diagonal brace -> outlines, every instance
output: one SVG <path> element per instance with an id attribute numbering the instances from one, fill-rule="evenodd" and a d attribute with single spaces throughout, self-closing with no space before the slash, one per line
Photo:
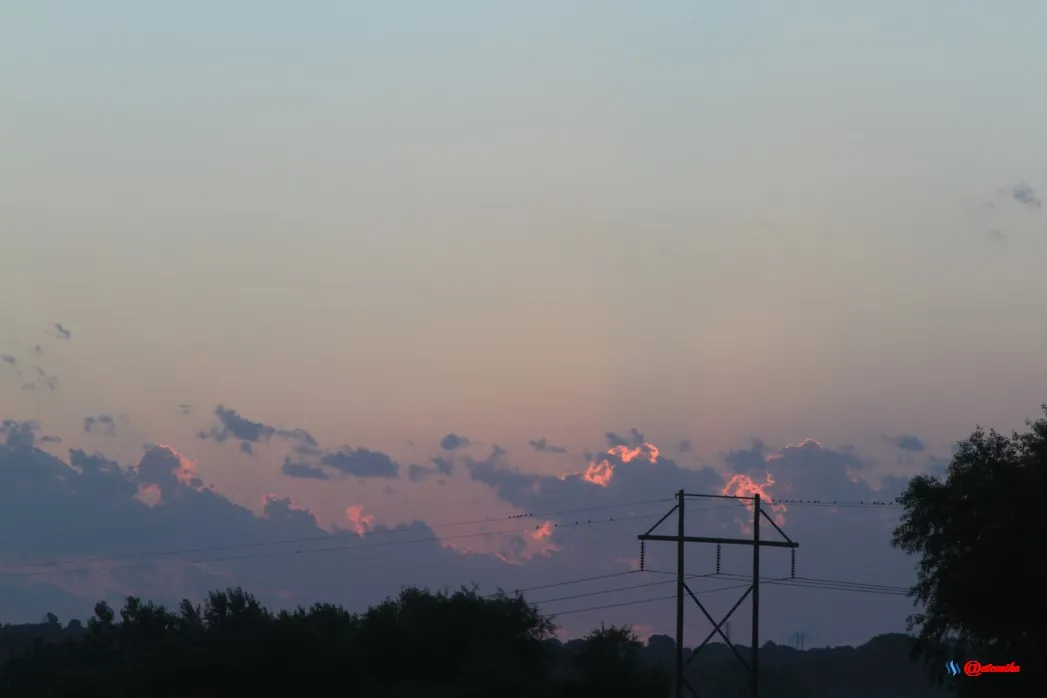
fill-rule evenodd
<path id="1" fill-rule="evenodd" d="M 765 509 L 760 509 L 760 512 L 764 519 L 771 524 L 774 529 L 789 543 L 795 543 L 770 516 Z"/>
<path id="2" fill-rule="evenodd" d="M 685 667 L 696 657 L 700 650 L 704 648 L 717 633 L 723 637 L 729 646 L 742 663 L 748 669 L 748 665 L 731 642 L 726 637 L 721 628 L 741 605 L 753 590 L 751 586 L 747 589 L 731 608 L 718 624 L 714 621 L 695 596 L 685 584 L 685 587 L 692 598 L 713 625 L 714 629 L 692 652 L 688 659 L 683 663 Z"/>
<path id="3" fill-rule="evenodd" d="M 676 512 L 679 505 L 674 505 L 667 513 L 652 526 L 650 528 L 646 533 L 641 535 L 649 535 L 665 521 L 674 513 Z M 638 537 L 643 540 L 642 536 Z"/>

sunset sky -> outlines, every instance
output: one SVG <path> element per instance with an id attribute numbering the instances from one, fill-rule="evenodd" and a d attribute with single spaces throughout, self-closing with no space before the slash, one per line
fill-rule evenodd
<path id="1" fill-rule="evenodd" d="M 532 586 L 627 570 L 640 553 L 635 536 L 651 525 L 676 490 L 717 493 L 735 473 L 774 483 L 766 493 L 785 499 L 889 500 L 911 475 L 943 468 L 953 443 L 977 426 L 1018 429 L 1047 399 L 1047 274 L 1047 189 L 1046 4 L 1033 2 L 744 3 L 480 2 L 23 2 L 0 8 L 0 421 L 0 524 L 0 621 L 37 619 L 48 610 L 87 617 L 93 600 L 136 592 L 167 599 L 237 582 L 278 606 L 328 598 L 359 609 L 408 583 Z M 887 545 L 897 508 L 786 506 L 784 524 L 802 542 L 797 563 L 807 576 L 907 586 L 913 564 Z M 780 641 L 806 629 L 807 644 L 854 643 L 905 626 L 906 598 L 793 588 L 765 593 L 765 639 Z M 265 542 L 344 535 L 355 526 L 368 536 L 438 535 L 444 543 L 374 547 L 366 565 L 326 553 L 194 566 L 184 550 Z M 664 602 L 563 617 L 571 633 L 613 620 L 668 633 L 673 604 Z M 439 524 L 604 506 L 621 509 L 523 519 L 537 531 L 454 539 L 521 522 L 441 528 Z M 560 602 L 557 611 L 673 593 L 664 587 Z M 696 513 L 709 527 L 744 536 L 745 510 Z M 43 574 L 25 564 L 88 558 L 97 571 Z M 576 477 L 619 445 L 607 487 Z M 620 516 L 638 519 L 545 532 L 542 525 Z M 708 572 L 714 551 L 694 547 L 694 573 Z M 122 554 L 144 563 L 116 573 L 103 561 Z M 769 576 L 788 571 L 788 555 L 769 551 Z M 549 589 L 543 600 L 597 588 Z M 133 472 L 102 468 L 102 456 Z"/>

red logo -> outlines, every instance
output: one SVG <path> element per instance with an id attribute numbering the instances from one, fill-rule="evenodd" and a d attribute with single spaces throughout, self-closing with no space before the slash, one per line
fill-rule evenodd
<path id="1" fill-rule="evenodd" d="M 967 676 L 976 677 L 988 673 L 1016 673 L 1020 672 L 1020 666 L 1012 662 L 1006 665 L 982 664 L 974 659 L 965 663 L 963 668 L 964 672 Z"/>

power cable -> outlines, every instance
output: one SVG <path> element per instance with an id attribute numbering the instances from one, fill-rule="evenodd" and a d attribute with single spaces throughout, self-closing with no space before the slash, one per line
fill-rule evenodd
<path id="1" fill-rule="evenodd" d="M 237 561 L 291 555 L 334 552 L 347 552 L 367 548 L 373 548 L 429 542 L 438 542 L 490 536 L 534 532 L 535 528 L 527 528 L 507 529 L 442 537 L 432 536 L 421 538 L 352 545 L 302 549 L 295 551 L 275 551 L 235 556 L 225 556 L 203 559 L 152 561 L 141 563 L 111 565 L 96 567 L 65 568 L 57 567 L 49 569 L 0 573 L 0 577 L 13 577 L 17 578 L 41 576 L 52 574 L 64 574 L 149 567 L 161 564 L 179 563 L 190 564 Z M 661 511 L 657 513 L 621 517 L 602 520 L 579 521 L 567 524 L 557 524 L 553 528 L 560 529 L 652 518 L 663 515 Z"/>
<path id="2" fill-rule="evenodd" d="M 550 618 L 578 613 L 650 603 L 660 601 L 676 599 L 676 594 L 654 598 L 589 607 L 551 613 Z M 817 589 L 888 595 L 901 595 L 897 591 L 877 589 L 865 589 L 845 585 L 857 583 L 841 582 L 841 586 L 835 586 L 827 585 L 806 587 Z M 750 586 L 751 582 L 697 591 L 698 595 L 745 588 Z M 761 580 L 761 584 L 780 586 L 802 586 L 794 583 L 792 579 L 783 577 Z M 565 597 L 557 600 L 566 600 L 570 598 L 581 598 L 598 595 L 605 592 L 594 592 L 587 594 L 582 594 L 571 597 Z M 624 589 L 647 587 L 652 585 L 644 584 Z M 696 575 L 714 577 L 715 573 L 710 575 Z M 549 603 L 554 600 L 548 600 L 544 603 Z M 666 580 L 671 583 L 676 580 Z"/>
<path id="3" fill-rule="evenodd" d="M 252 543 L 244 543 L 205 547 L 161 550 L 110 556 L 100 555 L 57 560 L 33 561 L 21 563 L 20 567 L 31 567 L 72 564 L 99 561 L 106 561 L 188 554 L 198 554 L 266 546 L 289 545 L 313 542 L 328 542 L 332 540 L 347 537 L 357 538 L 362 536 L 354 532 L 348 531 L 343 533 Z M 501 522 L 526 518 L 542 518 L 594 511 L 598 511 L 669 502 L 673 499 L 659 499 L 628 502 L 620 504 L 562 510 L 547 512 L 514 514 L 510 516 L 442 523 L 428 526 L 433 530 L 462 526 Z M 402 533 L 403 529 L 386 528 L 367 533 L 367 537 L 397 533 Z"/>

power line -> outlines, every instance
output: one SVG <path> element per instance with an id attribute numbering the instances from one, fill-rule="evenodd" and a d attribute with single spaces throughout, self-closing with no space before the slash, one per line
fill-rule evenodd
<path id="1" fill-rule="evenodd" d="M 537 604 L 553 603 L 560 601 L 621 592 L 636 589 L 662 585 L 668 583 L 675 582 L 675 580 L 662 580 L 654 582 L 650 582 L 611 589 L 584 593 L 556 598 L 533 601 L 530 603 Z M 686 579 L 692 579 L 707 578 L 715 576 L 715 573 L 695 575 L 686 576 Z"/>
<path id="2" fill-rule="evenodd" d="M 814 506 L 838 508 L 903 508 L 903 505 L 893 502 L 871 501 L 845 501 L 800 500 L 782 499 L 772 498 L 769 503 L 772 504 L 785 504 L 793 506 Z"/>
<path id="3" fill-rule="evenodd" d="M 876 593 L 891 595 L 908 595 L 909 589 L 905 587 L 890 585 L 885 585 L 857 582 L 811 578 L 796 578 L 790 577 L 783 580 L 761 579 L 761 583 L 773 583 L 785 586 L 791 586 L 811 588 L 821 588 L 834 590 Z M 741 579 L 748 578 L 744 575 L 722 573 L 721 576 L 727 579 Z"/>
<path id="4" fill-rule="evenodd" d="M 908 588 L 903 586 L 878 584 L 821 578 L 803 577 L 790 577 L 777 578 L 760 578 L 761 583 L 777 583 L 781 580 L 797 585 L 808 585 L 812 584 L 825 585 L 833 587 L 840 587 L 853 588 L 858 591 L 867 591 L 901 592 L 908 593 Z M 722 572 L 715 575 L 727 579 L 737 578 L 742 579 L 752 579 L 749 575 Z M 675 575 L 676 572 L 649 569 L 645 571 L 657 574 Z"/>
<path id="5" fill-rule="evenodd" d="M 346 538 L 363 538 L 358 534 L 351 531 L 323 535 L 247 543 L 237 543 L 214 546 L 157 550 L 115 555 L 101 555 L 74 557 L 61 560 L 45 560 L 20 563 L 18 567 L 37 567 L 54 566 L 59 567 L 56 572 L 67 571 L 65 565 L 103 561 L 125 560 L 183 555 L 192 555 L 254 548 L 324 542 Z M 672 498 L 633 501 L 616 504 L 541 512 L 528 512 L 505 516 L 440 523 L 427 526 L 432 530 L 437 530 L 463 526 L 496 523 L 526 518 L 542 518 L 670 502 Z M 865 507 L 882 506 L 893 507 L 898 505 L 870 502 L 822 502 L 815 500 L 774 500 L 774 503 L 830 507 Z M 402 533 L 404 529 L 385 528 L 367 533 L 366 538 Z M 51 573 L 43 570 L 28 572 L 2 572 L 0 577 L 36 576 Z M 730 508 L 737 506 L 744 507 L 745 502 L 739 501 L 730 505 L 688 510 L 698 512 Z M 299 554 L 303 552 L 324 552 L 327 548 L 307 551 L 283 551 L 278 554 Z M 574 524 L 554 524 L 554 528 L 563 528 L 583 524 L 575 521 Z M 97 569 L 111 569 L 106 567 L 67 570 L 73 572 Z M 477 535 L 496 535 L 506 532 L 496 531 Z M 215 560 L 208 559 L 202 562 L 222 561 L 228 558 L 219 558 Z M 246 556 L 227 559 L 252 559 Z M 526 532 L 526 528 L 521 530 L 512 532 Z M 406 544 L 414 541 L 398 541 Z M 446 537 L 440 540 L 458 538 Z"/>
<path id="6" fill-rule="evenodd" d="M 55 567 L 49 569 L 0 573 L 0 577 L 13 577 L 17 578 L 41 576 L 52 574 L 64 574 L 138 568 L 172 563 L 195 564 L 249 560 L 291 555 L 334 552 L 348 552 L 361 549 L 472 538 L 533 532 L 536 528 L 528 528 L 506 529 L 441 537 L 431 536 L 421 538 L 352 545 L 309 548 L 293 551 L 275 551 L 235 556 L 223 556 L 203 559 L 152 561 L 137 563 L 75 568 Z M 578 521 L 571 523 L 554 525 L 554 529 L 561 529 L 653 518 L 661 514 L 655 513 L 597 520 Z M 98 558 L 105 560 L 111 558 Z"/>
<path id="7" fill-rule="evenodd" d="M 22 563 L 21 567 L 32 567 L 130 559 L 145 557 L 157 557 L 169 555 L 198 554 L 267 546 L 289 545 L 313 542 L 327 542 L 345 537 L 360 538 L 360 534 L 349 532 L 263 542 L 230 544 L 205 547 L 160 550 L 109 556 L 105 555 L 90 556 L 57 560 L 33 561 Z M 501 522 L 526 518 L 541 518 L 622 508 L 668 502 L 671 498 L 627 502 L 619 504 L 534 513 L 529 512 L 500 517 L 449 522 L 427 526 L 433 530 L 462 526 Z M 366 537 L 402 533 L 404 529 L 394 529 L 384 528 L 377 531 L 369 531 Z M 559 524 L 558 527 L 566 527 L 572 524 Z"/>
<path id="8" fill-rule="evenodd" d="M 639 570 L 626 570 L 618 572 L 552 583 L 526 588 L 511 590 L 515 594 L 520 594 L 524 592 L 538 590 L 594 581 L 625 576 L 632 575 L 641 571 Z M 487 595 L 487 598 L 492 598 L 500 595 L 496 593 Z"/>
<path id="9" fill-rule="evenodd" d="M 675 599 L 676 595 L 672 595 L 634 601 L 591 607 L 576 609 L 554 613 L 550 615 L 551 618 L 578 613 L 643 604 L 666 600 Z M 745 588 L 750 584 L 738 584 L 729 586 L 706 590 L 702 593 L 714 593 L 722 591 Z"/>
<path id="10" fill-rule="evenodd" d="M 849 582 L 838 582 L 833 585 L 829 584 L 805 587 L 822 590 L 889 595 L 903 595 L 908 591 L 901 588 L 897 590 L 889 589 L 869 589 L 861 588 L 861 583 Z M 550 614 L 552 618 L 571 614 L 629 606 L 668 600 L 677 598 L 675 594 L 666 596 L 569 610 Z M 641 584 L 614 590 L 593 592 L 536 602 L 536 604 L 600 595 L 612 591 L 622 591 L 652 586 L 655 584 Z M 751 581 L 717 588 L 695 591 L 699 595 L 746 588 L 751 586 Z M 803 587 L 790 578 L 768 578 L 760 583 L 778 586 L 784 586 Z M 714 573 L 707 575 L 693 575 L 687 578 L 704 577 L 712 578 L 718 576 Z M 659 583 L 676 582 L 674 579 Z"/>
<path id="11" fill-rule="evenodd" d="M 846 586 L 853 586 L 891 591 L 896 590 L 905 590 L 906 588 L 900 586 L 848 581 L 822 578 L 804 577 L 791 577 L 783 578 L 791 582 L 817 583 L 824 584 Z M 749 575 L 742 575 L 735 573 L 724 572 L 720 575 L 726 578 L 735 577 L 740 577 L 748 579 Z"/>

